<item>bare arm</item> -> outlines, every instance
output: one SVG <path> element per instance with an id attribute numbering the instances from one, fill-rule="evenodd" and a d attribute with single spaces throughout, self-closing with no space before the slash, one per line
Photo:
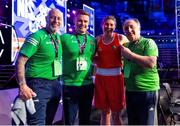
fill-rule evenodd
<path id="1" fill-rule="evenodd" d="M 32 89 L 29 88 L 26 83 L 25 74 L 25 65 L 28 60 L 28 58 L 22 55 L 19 55 L 16 65 L 16 70 L 17 78 L 19 86 L 19 94 L 22 99 L 25 100 L 29 99 L 36 95 L 32 90 Z"/>
<path id="2" fill-rule="evenodd" d="M 98 43 L 101 38 L 101 35 L 97 36 L 96 37 L 96 49 L 94 54 L 93 59 L 94 64 L 96 64 L 96 61 L 98 57 L 97 49 Z"/>
<path id="3" fill-rule="evenodd" d="M 135 62 L 143 67 L 153 68 L 156 64 L 157 60 L 157 57 L 155 56 L 142 56 L 132 52 L 127 48 L 123 46 L 121 46 L 121 52 L 124 57 Z"/>
<path id="4" fill-rule="evenodd" d="M 25 65 L 28 59 L 27 57 L 20 55 L 18 58 L 16 65 L 16 71 L 18 83 L 21 85 L 24 84 L 26 84 L 25 77 Z"/>

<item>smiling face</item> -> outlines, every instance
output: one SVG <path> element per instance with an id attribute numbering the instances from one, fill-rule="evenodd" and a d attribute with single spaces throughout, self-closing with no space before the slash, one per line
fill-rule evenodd
<path id="1" fill-rule="evenodd" d="M 115 22 L 111 19 L 109 19 L 105 21 L 102 26 L 103 32 L 109 34 L 107 33 L 112 33 L 115 29 Z"/>
<path id="2" fill-rule="evenodd" d="M 46 18 L 46 24 L 47 22 L 46 27 L 50 33 L 56 33 L 59 29 L 60 28 L 62 19 L 61 18 L 60 11 L 56 9 L 52 9 L 52 11 L 51 9 Z"/>
<path id="3" fill-rule="evenodd" d="M 82 34 L 88 33 L 87 32 L 89 21 L 89 16 L 87 15 L 79 14 L 78 16 L 77 14 L 77 18 L 76 16 L 74 20 L 75 28 L 76 32 Z"/>
<path id="4" fill-rule="evenodd" d="M 135 41 L 139 40 L 140 36 L 140 23 L 135 21 L 136 20 L 130 19 L 128 20 L 126 20 L 123 25 L 123 31 L 126 36 L 129 40 L 130 41 L 132 42 Z"/>
<path id="5" fill-rule="evenodd" d="M 102 22 L 102 29 L 104 34 L 109 34 L 113 33 L 116 27 L 116 19 L 115 18 L 111 16 L 107 16 L 107 18 L 106 16 Z"/>

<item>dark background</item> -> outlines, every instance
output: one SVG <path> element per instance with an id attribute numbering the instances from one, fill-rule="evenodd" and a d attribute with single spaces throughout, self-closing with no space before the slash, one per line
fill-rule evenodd
<path id="1" fill-rule="evenodd" d="M 160 35 L 158 34 L 165 35 L 172 35 L 173 32 L 175 32 L 175 0 L 102 0 L 104 1 L 98 0 L 80 0 L 68 0 L 67 5 L 67 9 L 68 7 L 71 11 L 73 9 L 82 8 L 82 4 L 85 4 L 95 9 L 95 31 L 96 35 L 100 34 L 102 32 L 100 26 L 102 18 L 107 15 L 113 15 L 116 17 L 117 21 L 117 32 L 122 33 L 122 29 L 121 25 L 124 20 L 130 17 L 134 17 L 139 19 L 141 23 L 142 30 L 142 34 L 145 35 L 149 34 L 152 35 Z M 70 22 L 73 20 L 69 21 Z"/>

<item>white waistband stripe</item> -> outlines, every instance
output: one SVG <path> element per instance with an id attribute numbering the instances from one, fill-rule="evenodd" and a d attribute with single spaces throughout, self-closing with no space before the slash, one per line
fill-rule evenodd
<path id="1" fill-rule="evenodd" d="M 102 68 L 98 68 L 97 67 L 96 74 L 106 76 L 114 76 L 122 74 L 121 73 L 121 68 L 119 67 L 117 68 L 106 68 L 108 69 Z"/>

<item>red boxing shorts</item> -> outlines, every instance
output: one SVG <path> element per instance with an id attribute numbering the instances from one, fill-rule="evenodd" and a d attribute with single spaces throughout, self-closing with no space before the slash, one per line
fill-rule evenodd
<path id="1" fill-rule="evenodd" d="M 124 79 L 123 74 L 118 75 L 114 76 L 107 76 L 97 75 L 96 73 L 95 82 L 95 89 L 94 104 L 96 108 L 103 110 L 108 110 L 110 109 L 112 111 L 121 111 L 125 106 L 125 94 Z"/>

